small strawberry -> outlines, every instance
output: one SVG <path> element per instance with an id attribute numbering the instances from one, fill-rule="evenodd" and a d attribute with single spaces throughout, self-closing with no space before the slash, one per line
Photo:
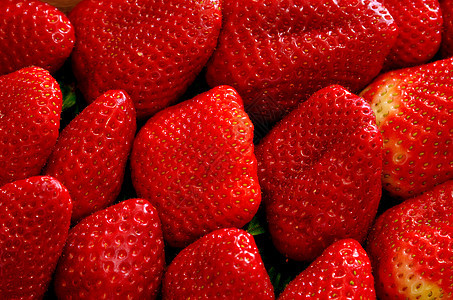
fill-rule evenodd
<path id="1" fill-rule="evenodd" d="M 401 204 L 388 210 L 378 218 L 370 234 L 367 248 L 374 270 L 376 293 L 381 300 L 390 299 L 453 299 L 453 180 L 440 185 L 420 196 L 406 200 Z"/>
<path id="2" fill-rule="evenodd" d="M 383 136 L 384 160 L 382 177 L 383 187 L 396 197 L 405 198 L 413 196 L 430 189 L 437 184 L 453 179 L 453 159 L 452 155 L 453 125 L 453 58 L 402 70 L 393 71 L 380 76 L 360 94 L 369 102 L 376 116 L 377 124 Z"/>
<path id="3" fill-rule="evenodd" d="M 359 243 L 352 239 L 345 239 L 336 242 L 328 247 L 308 268 L 301 273 L 288 285 L 280 296 L 278 300 L 303 299 L 376 299 L 373 276 L 370 261 L 365 251 Z"/>
<path id="4" fill-rule="evenodd" d="M 62 95 L 58 83 L 46 70 L 36 67 L 22 69 L 8 75 L 0 76 L 0 186 L 10 182 L 34 176 L 39 175 L 56 142 L 60 125 L 60 118 L 62 107 Z"/>
<path id="5" fill-rule="evenodd" d="M 253 142 L 253 125 L 244 111 L 241 98 L 234 89 L 226 86 L 220 86 L 189 100 L 164 110 L 152 117 L 140 131 L 135 140 L 131 156 L 131 165 L 133 184 L 139 196 L 149 200 L 156 208 L 162 221 L 164 238 L 171 246 L 183 247 L 209 232 L 222 227 L 241 227 L 251 220 L 258 209 L 261 199 L 261 194 L 257 176 L 257 168 Z"/>
<path id="6" fill-rule="evenodd" d="M 32 65 L 41 67 L 52 73 L 59 69 L 70 55 L 73 48 L 75 39 L 74 30 L 68 18 L 54 7 L 46 3 L 36 0 L 21 1 L 17 0 L 1 0 L 0 5 L 0 75 L 6 74 Z"/>
<path id="7" fill-rule="evenodd" d="M 91 215 L 80 222 L 71 230 L 55 275 L 55 291 L 58 299 L 155 299 L 159 288 L 165 262 L 164 247 L 159 219 L 155 210 L 146 200 L 140 199 L 127 200 Z"/>
<path id="8" fill-rule="evenodd" d="M 109 89 L 123 89 L 131 96 L 136 107 L 137 115 L 140 119 L 148 117 L 177 100 L 185 91 L 206 63 L 216 45 L 221 23 L 220 0 L 187 1 L 183 0 L 101 0 L 87 0 L 80 3 L 71 11 L 70 18 L 75 27 L 77 39 L 72 59 L 74 72 L 82 91 L 89 103 Z"/>
<path id="9" fill-rule="evenodd" d="M 398 27 L 398 37 L 395 44 L 386 59 L 384 66 L 385 69 L 394 69 L 419 65 L 428 62 L 437 52 L 440 46 L 442 31 L 442 15 L 438 0 L 412 0 L 408 1 L 390 0 L 376 0 L 386 7 L 394 19 Z"/>
<path id="10" fill-rule="evenodd" d="M 0 291 L 1 299 L 38 299 L 42 298 L 48 286 L 67 237 L 70 223 L 72 204 L 68 191 L 54 178 L 43 176 L 39 176 L 13 182 L 0 187 Z"/>
<path id="11" fill-rule="evenodd" d="M 83 110 L 62 132 L 44 170 L 44 174 L 58 178 L 68 189 L 74 202 L 72 221 L 75 222 L 95 211 L 102 209 L 114 202 L 120 191 L 123 180 L 126 163 L 132 144 L 136 129 L 135 112 L 132 101 L 127 94 L 122 91 L 108 91 Z"/>
<path id="12" fill-rule="evenodd" d="M 252 119 L 259 121 L 276 121 L 318 90 L 332 84 L 340 84 L 355 92 L 363 89 L 381 70 L 384 60 L 394 43 L 397 35 L 397 31 L 394 21 L 386 9 L 379 3 L 373 0 L 242 0 L 224 0 L 223 5 L 223 25 L 217 48 L 207 67 L 206 79 L 212 87 L 224 84 L 233 86 L 244 99 L 245 107 Z"/>
<path id="13" fill-rule="evenodd" d="M 245 231 L 233 228 L 217 230 L 201 238 L 181 251 L 171 263 L 164 276 L 162 289 L 163 299 L 261 299 L 274 299 L 273 289 L 268 275 L 265 269 L 253 237 Z"/>
<path id="14" fill-rule="evenodd" d="M 311 261 L 321 254 L 324 249 L 339 239 L 348 238 L 363 240 L 376 214 L 381 194 L 381 183 L 380 179 L 382 159 L 381 147 L 382 141 L 371 108 L 362 98 L 350 93 L 340 86 L 330 86 L 319 91 L 282 120 L 261 142 L 256 151 L 259 179 L 263 191 L 269 228 L 275 246 L 282 253 L 295 260 Z"/>
<path id="15" fill-rule="evenodd" d="M 443 19 L 442 43 L 441 46 L 441 53 L 444 58 L 451 57 L 453 56 L 453 0 L 441 0 L 440 3 Z"/>

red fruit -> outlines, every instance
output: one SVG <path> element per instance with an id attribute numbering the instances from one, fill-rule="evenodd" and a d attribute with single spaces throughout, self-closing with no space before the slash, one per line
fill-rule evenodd
<path id="1" fill-rule="evenodd" d="M 441 52 L 442 56 L 446 58 L 453 56 L 453 0 L 441 0 L 440 2 L 441 10 L 443 18 L 443 26 L 442 37 Z"/>
<path id="2" fill-rule="evenodd" d="M 59 69 L 70 55 L 74 45 L 75 36 L 73 27 L 66 16 L 54 7 L 46 3 L 36 0 L 21 1 L 17 0 L 2 0 L 0 3 L 0 32 L 0 75 L 6 74 L 32 65 L 42 67 L 52 73 Z"/>
<path id="3" fill-rule="evenodd" d="M 421 193 L 430 189 L 437 184 L 453 179 L 453 159 L 452 155 L 453 125 L 453 58 L 421 66 L 390 72 L 380 76 L 362 92 L 361 96 L 371 103 L 371 107 L 376 115 L 377 124 L 382 134 L 384 143 L 384 160 L 382 177 L 383 187 L 396 197 L 407 198 Z"/>
<path id="4" fill-rule="evenodd" d="M 275 246 L 282 253 L 293 259 L 305 261 L 311 261 L 321 254 L 324 249 L 337 240 L 347 238 L 363 240 L 375 216 L 381 195 L 381 183 L 380 179 L 382 159 L 381 148 L 382 140 L 375 123 L 375 118 L 370 107 L 362 98 L 350 93 L 340 86 L 330 86 L 319 91 L 281 121 L 262 141 L 256 150 L 260 183 L 263 190 L 270 233 Z"/>
<path id="5" fill-rule="evenodd" d="M 162 289 L 163 299 L 264 299 L 274 299 L 273 289 L 268 275 L 265 269 L 253 237 L 245 231 L 233 228 L 217 230 L 201 238 L 181 251 L 171 263 L 164 276 Z"/>
<path id="6" fill-rule="evenodd" d="M 241 98 L 233 88 L 222 86 L 213 89 L 190 100 L 164 110 L 152 117 L 136 136 L 131 156 L 131 164 L 133 184 L 139 196 L 148 199 L 156 208 L 162 221 L 164 238 L 171 246 L 183 247 L 207 233 L 219 228 L 234 227 L 241 227 L 251 220 L 258 208 L 261 200 L 261 194 L 257 176 L 257 169 L 253 141 L 253 125 L 244 111 Z"/>
<path id="7" fill-rule="evenodd" d="M 412 0 L 408 1 L 390 0 L 377 0 L 386 7 L 394 19 L 398 27 L 398 37 L 395 44 L 386 59 L 384 66 L 385 69 L 394 69 L 419 65 L 428 62 L 436 54 L 440 47 L 442 30 L 442 15 L 438 0 Z"/>
<path id="8" fill-rule="evenodd" d="M 285 289 L 279 298 L 281 300 L 292 299 L 376 299 L 374 287 L 374 281 L 370 261 L 365 251 L 358 242 L 352 239 L 346 239 L 338 241 L 331 245 L 305 270 L 296 277 Z"/>
<path id="9" fill-rule="evenodd" d="M 55 275 L 55 291 L 58 299 L 155 299 L 159 288 L 165 262 L 164 251 L 164 246 L 160 224 L 156 211 L 145 199 L 130 199 L 96 213 L 84 219 L 71 230 Z"/>
<path id="10" fill-rule="evenodd" d="M 367 248 L 373 267 L 376 284 L 376 293 L 380 299 L 453 299 L 453 185 L 453 181 L 449 181 L 420 196 L 405 201 L 401 204 L 388 210 L 378 218 L 370 234 Z"/>
<path id="11" fill-rule="evenodd" d="M 63 130 L 43 172 L 60 180 L 68 189 L 72 197 L 74 206 L 73 210 L 72 221 L 75 222 L 98 210 L 102 209 L 114 202 L 120 191 L 123 180 L 126 163 L 130 152 L 136 129 L 135 112 L 132 101 L 124 91 L 108 91 L 87 107 Z"/>
<path id="12" fill-rule="evenodd" d="M 322 88 L 332 84 L 340 84 L 354 91 L 359 91 L 377 75 L 381 69 L 385 58 L 394 44 L 397 32 L 394 22 L 387 10 L 374 0 L 267 0 L 263 1 L 247 0 L 243 1 L 225 0 L 223 12 L 224 20 L 218 46 L 207 68 L 207 81 L 212 86 L 227 84 L 235 88 L 244 99 L 245 106 L 252 119 L 270 121 L 276 121 L 296 107 L 298 103 L 308 99 L 311 94 Z"/>
<path id="13" fill-rule="evenodd" d="M 52 150 L 58 137 L 62 104 L 62 95 L 58 83 L 46 70 L 35 67 L 23 69 L 7 75 L 0 76 L 0 186 L 10 182 L 41 174 L 41 170 Z"/>
<path id="14" fill-rule="evenodd" d="M 133 99 L 139 118 L 147 117 L 171 104 L 181 96 L 199 73 L 212 53 L 216 44 L 221 24 L 220 2 L 216 0 L 188 1 L 178 0 L 112 0 L 108 1 L 86 0 L 75 7 L 69 16 L 76 29 L 77 40 L 74 52 L 72 56 L 74 72 L 78 80 L 79 86 L 88 101 L 91 102 L 108 89 L 124 89 Z"/>
<path id="15" fill-rule="evenodd" d="M 41 176 L 17 181 L 5 185 L 0 188 L 0 294 L 2 299 L 41 299 L 46 291 L 52 275 L 67 238 L 69 229 L 72 205 L 68 191 L 55 179 L 47 176 Z"/>

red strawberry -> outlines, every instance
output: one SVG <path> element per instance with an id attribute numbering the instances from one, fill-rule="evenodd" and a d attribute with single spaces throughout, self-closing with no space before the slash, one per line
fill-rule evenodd
<path id="1" fill-rule="evenodd" d="M 374 281 L 370 261 L 365 251 L 358 242 L 352 239 L 346 239 L 336 242 L 331 245 L 305 270 L 296 277 L 285 289 L 279 298 L 281 300 L 292 299 L 376 299 L 374 287 Z"/>
<path id="2" fill-rule="evenodd" d="M 163 280 L 163 299 L 261 299 L 274 299 L 273 289 L 268 275 L 265 269 L 253 237 L 245 231 L 233 228 L 217 230 L 201 238 L 181 251 L 170 264 Z"/>
<path id="3" fill-rule="evenodd" d="M 39 176 L 7 184 L 0 188 L 0 294 L 2 299 L 40 299 L 46 291 L 52 275 L 65 243 L 69 229 L 72 205 L 68 191 L 54 178 L 43 176 Z"/>
<path id="4" fill-rule="evenodd" d="M 70 55 L 74 45 L 74 30 L 67 17 L 61 12 L 54 7 L 46 3 L 36 0 L 21 1 L 17 0 L 2 0 L 0 3 L 0 32 L 0 75 L 6 74 L 32 65 L 41 67 L 46 69 L 52 73 L 59 69 Z"/>
<path id="5" fill-rule="evenodd" d="M 35 67 L 23 69 L 7 75 L 0 76 L 0 185 L 40 174 L 41 170 L 52 150 L 58 137 L 62 104 L 62 95 L 58 83 L 46 70 Z"/>
<path id="6" fill-rule="evenodd" d="M 295 260 L 311 261 L 321 254 L 324 249 L 337 240 L 350 237 L 362 242 L 375 216 L 381 195 L 381 184 L 380 179 L 382 159 L 381 148 L 382 140 L 375 123 L 375 118 L 370 107 L 362 98 L 350 93 L 340 86 L 330 86 L 319 91 L 281 121 L 262 141 L 256 151 L 260 183 L 263 190 L 270 233 L 277 250 Z"/>
<path id="7" fill-rule="evenodd" d="M 446 58 L 453 56 L 453 0 L 441 0 L 440 3 L 443 19 L 443 28 L 442 37 L 441 52 L 442 56 Z"/>
<path id="8" fill-rule="evenodd" d="M 398 37 L 395 44 L 386 59 L 384 66 L 385 69 L 393 69 L 418 65 L 425 63 L 431 59 L 437 52 L 440 46 L 441 41 L 442 23 L 442 16 L 438 0 L 412 0 L 408 1 L 390 0 L 377 0 L 386 7 L 394 19 L 398 27 Z"/>
<path id="9" fill-rule="evenodd" d="M 249 0 L 242 1 L 224 0 L 224 20 L 218 46 L 207 68 L 207 81 L 212 86 L 227 84 L 233 86 L 242 96 L 247 111 L 253 119 L 274 121 L 293 109 L 317 90 L 332 84 L 341 84 L 354 91 L 360 90 L 376 76 L 381 69 L 385 58 L 394 44 L 397 32 L 394 22 L 387 10 L 374 0 L 267 0 L 263 1 Z"/>
<path id="10" fill-rule="evenodd" d="M 219 228 L 234 227 L 241 227 L 251 220 L 259 206 L 261 199 L 253 141 L 253 125 L 244 111 L 241 98 L 233 88 L 222 86 L 213 89 L 190 100 L 164 110 L 152 117 L 137 135 L 133 148 L 131 158 L 132 179 L 138 195 L 149 200 L 157 209 L 163 225 L 164 238 L 172 246 L 183 247 L 209 232 Z"/>
<path id="11" fill-rule="evenodd" d="M 453 122 L 453 58 L 417 67 L 395 71 L 382 75 L 363 91 L 361 95 L 370 102 L 373 110 L 376 115 L 377 124 L 382 134 L 384 143 L 384 159 L 382 179 L 384 188 L 397 197 L 406 198 L 413 196 L 430 189 L 435 185 L 453 178 L 453 160 L 452 156 Z"/>
<path id="12" fill-rule="evenodd" d="M 388 299 L 453 299 L 453 181 L 449 181 L 420 196 L 405 201 L 401 204 L 388 210 L 378 218 L 370 234 L 367 248 L 373 267 L 376 284 L 376 291 L 379 298 L 383 300 Z"/>
<path id="13" fill-rule="evenodd" d="M 114 202 L 120 191 L 123 180 L 126 163 L 132 144 L 136 129 L 135 112 L 131 99 L 122 91 L 108 91 L 82 111 L 62 132 L 43 172 L 58 179 L 68 188 L 74 203 L 72 222 L 77 221 L 93 212 L 104 208 Z"/>
<path id="14" fill-rule="evenodd" d="M 83 220 L 70 231 L 67 244 L 58 265 L 55 277 L 55 289 L 58 299 L 155 299 L 158 291 L 165 263 L 163 239 L 159 219 L 155 210 L 145 199 L 130 199 L 122 202 L 92 215 Z"/>
<path id="15" fill-rule="evenodd" d="M 216 0 L 186 1 L 182 0 L 112 0 L 108 1 L 86 0 L 79 4 L 69 15 L 75 27 L 77 40 L 73 56 L 73 68 L 81 89 L 88 101 L 91 102 L 105 91 L 118 88 L 126 90 L 133 100 L 137 110 L 137 117 L 142 118 L 152 115 L 175 101 L 182 95 L 206 63 L 215 47 L 221 24 L 220 2 Z"/>

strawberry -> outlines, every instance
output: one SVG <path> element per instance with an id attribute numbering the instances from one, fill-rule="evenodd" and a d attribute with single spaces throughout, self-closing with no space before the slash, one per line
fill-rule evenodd
<path id="1" fill-rule="evenodd" d="M 234 228 L 220 229 L 206 235 L 184 249 L 175 258 L 168 267 L 163 279 L 162 288 L 163 299 L 270 299 L 274 299 L 273 289 L 268 275 L 265 269 L 253 237 L 245 231 Z"/>
<path id="2" fill-rule="evenodd" d="M 437 52 L 440 46 L 441 40 L 443 19 L 438 0 L 413 0 L 409 1 L 389 0 L 377 0 L 386 7 L 394 19 L 398 27 L 398 37 L 395 44 L 387 57 L 384 65 L 384 69 L 394 69 L 419 65 L 428 62 Z"/>
<path id="3" fill-rule="evenodd" d="M 189 100 L 164 110 L 152 117 L 140 131 L 135 139 L 131 156 L 132 180 L 138 195 L 149 200 L 156 207 L 162 222 L 164 237 L 170 246 L 183 247 L 209 232 L 219 228 L 234 227 L 241 227 L 251 220 L 258 208 L 261 200 L 260 186 L 258 182 L 253 140 L 253 126 L 243 109 L 242 100 L 235 90 L 227 86 L 220 86 Z"/>
<path id="4" fill-rule="evenodd" d="M 220 0 L 187 1 L 181 0 L 112 0 L 108 1 L 86 0 L 79 4 L 71 13 L 70 18 L 75 27 L 77 40 L 72 58 L 74 73 L 78 80 L 79 86 L 88 102 L 91 102 L 108 89 L 124 89 L 132 98 L 137 110 L 137 116 L 141 119 L 152 115 L 177 100 L 185 91 L 206 63 L 215 47 L 221 24 Z"/>
<path id="5" fill-rule="evenodd" d="M 10 182 L 34 176 L 39 175 L 57 140 L 60 123 L 60 118 L 62 107 L 62 95 L 58 83 L 46 70 L 36 67 L 22 69 L 11 74 L 0 76 L 0 186 Z"/>
<path id="6" fill-rule="evenodd" d="M 13 182 L 0 187 L 0 294 L 2 299 L 41 299 L 46 291 L 68 235 L 72 205 L 68 191 L 54 178 L 43 176 L 39 176 Z"/>
<path id="7" fill-rule="evenodd" d="M 120 191 L 123 180 L 126 163 L 132 144 L 136 129 L 135 112 L 132 101 L 124 91 L 108 91 L 83 110 L 62 132 L 44 170 L 44 174 L 52 176 L 60 180 L 68 189 L 72 197 L 74 206 L 73 210 L 72 221 L 75 222 L 95 211 L 102 209 L 114 202 Z"/>
<path id="8" fill-rule="evenodd" d="M 158 291 L 165 263 L 163 239 L 159 220 L 155 210 L 145 199 L 130 199 L 96 213 L 84 219 L 71 230 L 55 275 L 55 291 L 58 299 L 155 299 Z"/>
<path id="9" fill-rule="evenodd" d="M 267 0 L 263 1 L 249 0 L 242 1 L 224 0 L 224 18 L 218 46 L 207 67 L 206 81 L 212 86 L 227 84 L 235 88 L 243 97 L 246 110 L 255 121 L 275 121 L 296 107 L 298 103 L 307 99 L 313 93 L 322 88 L 332 84 L 340 84 L 354 91 L 359 91 L 377 75 L 381 69 L 384 61 L 395 41 L 397 30 L 393 20 L 387 10 L 374 0 Z"/>
<path id="10" fill-rule="evenodd" d="M 279 251 L 290 258 L 303 261 L 311 261 L 321 254 L 324 249 L 339 239 L 348 238 L 363 240 L 375 216 L 381 195 L 381 184 L 380 179 L 382 159 L 381 149 L 382 141 L 370 106 L 361 98 L 347 91 L 342 86 L 330 86 L 319 91 L 287 116 L 261 141 L 256 150 L 259 180 L 263 190 L 269 229 L 274 244 Z"/>
<path id="11" fill-rule="evenodd" d="M 385 212 L 379 217 L 370 233 L 367 249 L 372 263 L 376 282 L 376 293 L 380 299 L 453 299 L 453 181 L 449 181 L 417 197 L 409 199 Z"/>
<path id="12" fill-rule="evenodd" d="M 430 189 L 435 185 L 453 178 L 452 140 L 453 136 L 453 58 L 420 66 L 391 72 L 381 75 L 360 94 L 370 103 L 376 117 L 377 124 L 383 136 L 384 160 L 382 177 L 383 187 L 395 197 L 406 198 L 413 196 Z"/>
<path id="13" fill-rule="evenodd" d="M 376 299 L 374 287 L 374 281 L 370 261 L 365 251 L 359 243 L 352 239 L 345 239 L 336 242 L 328 247 L 310 266 L 296 277 L 285 289 L 279 298 L 280 300 L 293 299 L 311 299 L 315 298 L 320 299 Z"/>
<path id="14" fill-rule="evenodd" d="M 442 36 L 441 53 L 444 58 L 451 57 L 453 56 L 453 0 L 440 0 L 440 4 L 443 17 L 443 27 Z"/>
<path id="15" fill-rule="evenodd" d="M 0 3 L 0 16 L 2 16 L 0 23 L 0 75 L 6 74 L 32 65 L 41 67 L 52 73 L 59 69 L 70 55 L 73 48 L 75 39 L 74 30 L 67 17 L 61 12 L 54 7 L 46 3 L 36 0 L 21 1 L 17 0 L 2 0 Z"/>

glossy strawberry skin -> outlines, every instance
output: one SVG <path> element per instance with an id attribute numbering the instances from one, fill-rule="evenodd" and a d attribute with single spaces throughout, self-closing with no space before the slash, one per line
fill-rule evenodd
<path id="1" fill-rule="evenodd" d="M 95 211 L 102 209 L 114 202 L 120 191 L 124 176 L 125 167 L 131 148 L 136 129 L 135 111 L 131 99 L 125 92 L 112 90 L 105 93 L 94 102 L 85 108 L 62 132 L 44 170 L 45 174 L 59 179 L 68 189 L 72 197 L 74 206 L 73 210 L 72 221 L 75 222 Z"/>
<path id="2" fill-rule="evenodd" d="M 0 186 L 10 182 L 23 179 L 40 174 L 41 170 L 58 138 L 62 105 L 62 96 L 59 85 L 46 70 L 36 67 L 22 69 L 13 73 L 0 77 Z"/>
<path id="3" fill-rule="evenodd" d="M 0 4 L 0 14 L 2 17 L 0 20 L 0 75 L 7 74 L 25 67 L 34 66 L 42 67 L 52 73 L 58 70 L 69 56 L 73 48 L 75 39 L 74 29 L 66 16 L 54 7 L 46 3 L 36 0 L 23 1 L 15 0 L 3 0 Z"/>
<path id="4" fill-rule="evenodd" d="M 441 53 L 444 58 L 453 57 L 453 0 L 441 0 L 440 3 L 443 20 L 442 42 L 441 47 Z"/>
<path id="5" fill-rule="evenodd" d="M 154 208 L 145 199 L 130 199 L 96 213 L 84 219 L 71 230 L 55 275 L 55 289 L 58 299 L 155 299 L 159 288 L 165 262 L 164 251 L 164 246 L 159 218 Z"/>
<path id="6" fill-rule="evenodd" d="M 453 295 L 453 271 L 452 267 L 453 251 L 453 181 L 449 181 L 418 197 L 409 199 L 387 211 L 379 217 L 370 233 L 367 249 L 372 262 L 376 283 L 376 291 L 379 298 L 383 300 L 388 299 L 429 299 L 451 299 Z"/>
<path id="7" fill-rule="evenodd" d="M 211 87 L 226 83 L 236 89 L 243 98 L 246 110 L 252 119 L 258 121 L 276 121 L 318 90 L 332 84 L 340 84 L 352 91 L 358 91 L 364 88 L 381 70 L 384 60 L 394 43 L 398 31 L 388 11 L 377 2 L 368 0 L 353 1 L 313 0 L 306 1 L 272 0 L 261 1 L 249 0 L 242 1 L 226 0 L 223 4 L 223 25 L 218 45 L 207 67 L 206 79 Z"/>
<path id="8" fill-rule="evenodd" d="M 209 232 L 222 227 L 241 227 L 251 220 L 259 207 L 261 196 L 257 175 L 257 168 L 253 142 L 253 125 L 244 111 L 241 98 L 234 89 L 226 86 L 220 86 L 183 103 L 166 109 L 152 117 L 136 136 L 131 156 L 131 165 L 133 184 L 139 196 L 149 200 L 157 209 L 163 225 L 164 238 L 171 246 L 183 247 Z"/>
<path id="9" fill-rule="evenodd" d="M 262 141 L 256 149 L 258 164 L 258 174 L 264 197 L 269 228 L 274 244 L 279 251 L 290 258 L 303 261 L 311 261 L 321 254 L 326 247 L 339 239 L 348 238 L 363 240 L 375 216 L 381 195 L 381 186 L 380 177 L 382 166 L 381 137 L 375 123 L 375 118 L 370 107 L 362 98 L 350 93 L 340 86 L 330 86 L 319 91 L 282 120 Z"/>
<path id="10" fill-rule="evenodd" d="M 386 7 L 396 22 L 398 29 L 398 37 L 384 64 L 384 69 L 395 69 L 414 66 L 426 63 L 436 54 L 439 49 L 441 41 L 443 19 L 438 0 L 413 0 L 409 1 L 387 0 L 377 0 Z"/>
<path id="11" fill-rule="evenodd" d="M 374 287 L 374 279 L 372 273 L 371 264 L 367 254 L 360 244 L 356 240 L 350 239 L 345 239 L 336 242 L 328 247 L 310 266 L 301 273 L 288 285 L 280 296 L 278 300 L 301 299 L 311 299 L 315 298 L 320 299 L 376 299 Z"/>
<path id="12" fill-rule="evenodd" d="M 216 230 L 206 235 L 184 249 L 178 254 L 168 267 L 163 279 L 162 288 L 163 299 L 186 299 L 190 298 L 201 299 L 274 299 L 273 289 L 268 275 L 265 269 L 253 237 L 245 231 L 234 228 Z"/>
<path id="13" fill-rule="evenodd" d="M 206 63 L 215 47 L 221 24 L 220 2 L 216 0 L 188 1 L 178 0 L 136 0 L 132 1 L 124 0 L 102 1 L 91 0 L 80 3 L 71 13 L 70 18 L 75 27 L 77 40 L 72 58 L 74 73 L 78 80 L 79 86 L 88 101 L 91 102 L 108 89 L 124 89 L 132 98 L 137 110 L 137 116 L 141 119 L 148 117 L 177 100 L 185 91 Z"/>
<path id="14" fill-rule="evenodd" d="M 43 297 L 48 285 L 67 238 L 70 224 L 72 204 L 68 191 L 56 179 L 46 176 L 37 176 L 7 184 L 0 188 L 0 294 L 3 299 L 39 299 Z"/>
<path id="15" fill-rule="evenodd" d="M 376 115 L 377 123 L 383 137 L 384 160 L 382 177 L 383 187 L 395 197 L 405 199 L 430 189 L 437 184 L 441 183 L 453 178 L 452 142 L 453 138 L 453 59 L 446 59 L 429 64 L 411 68 L 389 72 L 380 76 L 362 92 L 361 96 L 371 103 L 372 108 Z"/>

